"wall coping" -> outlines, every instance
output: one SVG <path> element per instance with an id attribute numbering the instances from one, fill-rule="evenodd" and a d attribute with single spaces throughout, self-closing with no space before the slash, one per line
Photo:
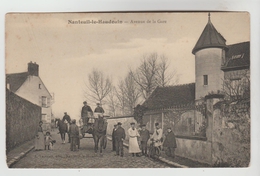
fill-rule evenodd
<path id="1" fill-rule="evenodd" d="M 176 138 L 187 139 L 192 140 L 196 140 L 207 141 L 207 137 L 195 136 L 188 136 L 180 135 L 176 135 Z"/>
<path id="2" fill-rule="evenodd" d="M 126 116 L 122 116 L 114 117 L 108 117 L 107 120 L 111 119 L 115 119 L 128 118 L 134 118 L 134 116 L 130 115 Z"/>

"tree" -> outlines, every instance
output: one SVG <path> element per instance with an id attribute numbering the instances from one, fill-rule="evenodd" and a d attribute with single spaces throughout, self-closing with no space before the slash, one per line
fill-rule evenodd
<path id="1" fill-rule="evenodd" d="M 114 86 L 109 93 L 106 99 L 108 104 L 109 112 L 110 112 L 109 115 L 113 117 L 114 117 L 118 114 L 116 114 L 118 104 L 118 100 L 116 96 L 116 90 Z"/>
<path id="2" fill-rule="evenodd" d="M 164 87 L 168 85 L 176 85 L 178 83 L 179 79 L 179 75 L 177 75 L 177 71 L 176 70 L 172 70 L 170 73 L 169 68 L 170 63 L 168 59 L 168 58 L 163 55 L 161 56 L 160 57 L 160 63 L 159 61 L 158 66 L 156 74 L 156 82 L 158 86 L 163 87 Z"/>
<path id="3" fill-rule="evenodd" d="M 176 70 L 169 70 L 169 66 L 170 64 L 167 57 L 163 55 L 159 56 L 156 52 L 151 54 L 143 57 L 139 66 L 135 71 L 131 69 L 130 70 L 130 74 L 137 85 L 137 87 L 142 96 L 145 100 L 150 96 L 154 89 L 158 86 L 164 87 L 169 85 L 173 85 L 178 83 L 178 76 Z"/>
<path id="4" fill-rule="evenodd" d="M 148 56 L 147 58 L 145 55 L 141 61 L 141 64 L 134 72 L 131 68 L 130 70 L 130 74 L 134 80 L 137 84 L 139 89 L 139 91 L 142 95 L 142 96 L 145 100 L 149 97 L 152 92 L 157 86 L 156 74 L 157 72 L 158 67 L 157 66 L 157 57 L 158 57 L 157 53 L 153 53 Z"/>
<path id="5" fill-rule="evenodd" d="M 88 84 L 86 85 L 88 89 L 85 91 L 85 95 L 88 97 L 90 97 L 92 101 L 94 101 L 98 102 L 102 104 L 102 100 L 109 94 L 112 89 L 112 83 L 111 78 L 107 77 L 105 79 L 104 73 L 96 69 L 93 69 L 91 73 L 88 76 Z"/>
<path id="6" fill-rule="evenodd" d="M 137 87 L 136 83 L 130 73 L 129 73 L 125 79 L 124 83 L 125 87 L 126 100 L 128 108 L 129 111 L 131 115 L 134 113 L 134 108 L 136 105 L 140 96 L 140 92 L 135 88 Z"/>
<path id="7" fill-rule="evenodd" d="M 116 92 L 116 95 L 118 100 L 118 104 L 121 114 L 121 115 L 125 115 L 126 113 L 126 96 L 125 85 L 124 80 L 120 80 L 118 86 L 116 90 L 115 88 Z"/>
<path id="8" fill-rule="evenodd" d="M 234 79 L 227 77 L 227 78 L 223 80 L 223 86 L 225 98 L 226 99 L 230 101 L 240 101 L 246 99 L 250 99 L 250 75 L 249 71 L 243 71 L 239 73 L 241 74 L 239 78 L 235 79 Z"/>

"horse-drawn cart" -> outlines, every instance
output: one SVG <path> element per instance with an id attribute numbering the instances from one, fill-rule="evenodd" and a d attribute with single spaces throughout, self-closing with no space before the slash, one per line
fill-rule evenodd
<path id="1" fill-rule="evenodd" d="M 98 148 L 98 144 L 100 140 L 100 153 L 102 153 L 102 148 L 105 149 L 106 147 L 107 140 L 106 135 L 107 126 L 106 117 L 109 117 L 102 114 L 95 115 L 97 116 L 90 115 L 84 119 L 84 116 L 80 121 L 80 138 L 93 138 L 95 143 L 95 152 L 97 152 Z"/>

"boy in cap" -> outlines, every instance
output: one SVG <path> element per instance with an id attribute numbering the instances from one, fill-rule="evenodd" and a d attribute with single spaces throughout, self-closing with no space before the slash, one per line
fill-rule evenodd
<path id="1" fill-rule="evenodd" d="M 72 151 L 76 151 L 76 145 L 78 144 L 79 136 L 79 129 L 77 125 L 76 124 L 76 120 L 74 119 L 73 118 L 72 123 L 70 126 L 69 133 L 70 133 L 71 141 L 70 150 Z"/>
<path id="2" fill-rule="evenodd" d="M 147 153 L 147 143 L 150 137 L 150 133 L 149 130 L 146 129 L 146 125 L 144 123 L 142 126 L 141 124 L 140 137 L 141 145 L 142 155 L 145 155 L 146 157 Z"/>
<path id="3" fill-rule="evenodd" d="M 116 156 L 119 156 L 119 153 L 122 158 L 124 154 L 123 147 L 123 141 L 125 138 L 125 130 L 121 127 L 122 123 L 120 122 L 118 122 L 117 127 L 117 129 L 114 134 L 115 138 L 116 154 Z"/>
<path id="4" fill-rule="evenodd" d="M 175 156 L 175 148 L 177 148 L 176 142 L 175 135 L 171 129 L 171 127 L 168 127 L 167 130 L 168 134 L 167 132 L 166 137 L 163 144 L 163 147 L 167 148 L 166 149 L 165 151 L 166 155 L 174 158 Z"/>

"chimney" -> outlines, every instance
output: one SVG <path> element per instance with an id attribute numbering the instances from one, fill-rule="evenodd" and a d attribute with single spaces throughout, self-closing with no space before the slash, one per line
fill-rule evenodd
<path id="1" fill-rule="evenodd" d="M 29 75 L 35 76 L 39 76 L 39 65 L 35 63 L 37 62 L 32 63 L 31 61 L 29 64 L 28 62 L 28 71 Z"/>

